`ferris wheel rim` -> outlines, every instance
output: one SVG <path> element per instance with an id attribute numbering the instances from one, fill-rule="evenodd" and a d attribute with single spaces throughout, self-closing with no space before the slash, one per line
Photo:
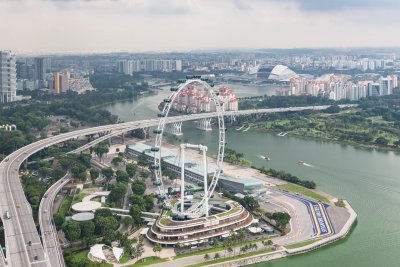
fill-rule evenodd
<path id="1" fill-rule="evenodd" d="M 207 202 L 214 192 L 216 186 L 222 172 L 222 165 L 224 156 L 225 142 L 225 130 L 223 110 L 219 98 L 215 93 L 212 86 L 209 85 L 206 81 L 199 79 L 189 79 L 178 85 L 174 91 L 164 101 L 165 104 L 161 113 L 159 113 L 159 119 L 156 131 L 156 137 L 154 149 L 154 163 L 153 163 L 156 180 L 159 183 L 158 188 L 160 196 L 162 196 L 166 205 L 172 207 L 168 194 L 166 194 L 162 174 L 162 142 L 167 119 L 172 105 L 177 97 L 184 88 L 192 84 L 200 83 L 211 96 L 211 98 L 215 105 L 217 114 L 218 122 L 219 140 L 218 144 L 217 163 L 216 168 L 212 177 L 211 181 L 208 185 L 208 194 L 203 196 L 203 198 L 197 203 L 186 211 L 187 212 L 193 214 L 200 211 L 199 207 L 203 205 L 206 200 Z"/>

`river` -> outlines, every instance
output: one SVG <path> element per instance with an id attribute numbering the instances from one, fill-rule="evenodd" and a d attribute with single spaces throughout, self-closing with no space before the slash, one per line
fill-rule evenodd
<path id="1" fill-rule="evenodd" d="M 317 184 L 318 188 L 331 194 L 348 200 L 358 214 L 358 222 L 354 230 L 348 238 L 329 246 L 310 253 L 256 265 L 258 267 L 267 266 L 276 267 L 286 266 L 306 267 L 313 266 L 333 267 L 342 266 L 383 267 L 400 266 L 399 250 L 400 246 L 400 176 L 398 172 L 400 168 L 400 156 L 392 152 L 380 151 L 327 142 L 308 140 L 288 136 L 280 137 L 272 134 L 249 131 L 245 132 L 238 131 L 234 128 L 229 128 L 227 132 L 227 142 L 229 147 L 243 153 L 255 165 L 284 170 L 305 179 L 313 179 Z M 144 98 L 138 100 L 114 104 L 107 107 L 108 110 L 125 121 L 156 117 L 158 103 L 168 94 L 168 90 L 163 90 L 158 95 Z M 211 153 L 216 153 L 216 131 L 202 132 L 195 129 L 190 121 L 183 126 L 184 137 L 193 143 L 200 143 L 208 145 Z M 271 157 L 271 161 L 267 162 L 258 157 L 266 154 Z M 309 166 L 301 166 L 297 164 L 298 159 L 306 162 Z"/>

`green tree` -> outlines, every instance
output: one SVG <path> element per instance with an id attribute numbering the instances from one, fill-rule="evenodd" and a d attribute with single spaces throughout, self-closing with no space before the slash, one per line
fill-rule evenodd
<path id="1" fill-rule="evenodd" d="M 72 165 L 71 172 L 74 177 L 83 181 L 87 180 L 86 179 L 86 171 L 87 169 L 85 165 L 79 162 Z"/>
<path id="2" fill-rule="evenodd" d="M 95 224 L 91 221 L 85 221 L 80 223 L 81 235 L 83 237 L 89 237 L 93 235 L 94 233 L 95 228 Z"/>
<path id="3" fill-rule="evenodd" d="M 375 143 L 382 146 L 386 146 L 388 143 L 389 142 L 386 138 L 382 137 L 378 137 L 375 141 Z"/>
<path id="4" fill-rule="evenodd" d="M 398 140 L 393 143 L 396 147 L 400 147 L 400 140 Z"/>
<path id="5" fill-rule="evenodd" d="M 127 187 L 126 184 L 119 182 L 111 189 L 109 196 L 110 201 L 112 201 L 116 203 L 120 203 L 123 199 L 127 191 Z"/>
<path id="6" fill-rule="evenodd" d="M 100 172 L 96 169 L 92 168 L 91 170 L 90 168 L 90 176 L 93 183 L 95 182 L 95 181 L 99 176 Z"/>
<path id="7" fill-rule="evenodd" d="M 92 158 L 90 154 L 87 154 L 81 153 L 77 158 L 78 161 L 82 164 L 88 169 L 91 167 L 91 160 Z"/>
<path id="8" fill-rule="evenodd" d="M 95 218 L 95 232 L 98 234 L 104 235 L 107 231 L 114 231 L 118 228 L 119 224 L 117 220 L 114 216 L 104 217 L 100 216 L 100 217 Z"/>
<path id="9" fill-rule="evenodd" d="M 100 217 L 109 217 L 113 216 L 112 211 L 110 209 L 106 208 L 101 208 L 103 209 L 97 209 L 95 212 L 95 218 Z"/>
<path id="10" fill-rule="evenodd" d="M 272 214 L 271 219 L 275 220 L 276 224 L 276 227 L 281 230 L 284 230 L 289 222 L 291 218 L 291 217 L 288 213 L 284 212 L 276 212 Z"/>
<path id="11" fill-rule="evenodd" d="M 141 196 L 134 194 L 132 194 L 129 199 L 131 204 L 134 205 L 136 205 L 144 209 L 145 209 L 145 199 Z"/>
<path id="12" fill-rule="evenodd" d="M 99 158 L 101 162 L 103 155 L 109 152 L 109 150 L 108 146 L 104 144 L 101 144 L 99 145 L 95 147 L 94 146 L 94 151 Z"/>
<path id="13" fill-rule="evenodd" d="M 136 173 L 138 168 L 136 164 L 130 163 L 129 162 L 126 166 L 126 172 L 128 173 L 129 177 L 133 177 Z"/>
<path id="14" fill-rule="evenodd" d="M 144 201 L 144 206 L 146 211 L 151 211 L 154 207 L 154 199 L 152 195 L 146 195 L 143 197 Z"/>
<path id="15" fill-rule="evenodd" d="M 54 214 L 53 218 L 55 225 L 57 229 L 61 229 L 62 225 L 64 224 L 65 220 L 64 216 L 62 216 L 62 214 L 57 213 L 55 214 Z"/>
<path id="16" fill-rule="evenodd" d="M 114 173 L 115 172 L 111 169 L 113 168 L 107 167 L 106 168 L 102 168 L 101 171 L 102 174 L 106 177 L 108 181 L 110 180 Z"/>
<path id="17" fill-rule="evenodd" d="M 80 225 L 78 222 L 74 221 L 69 221 L 66 225 L 64 229 L 64 231 L 68 240 L 73 241 L 75 241 L 79 239 L 81 235 L 81 230 Z"/>
<path id="18" fill-rule="evenodd" d="M 133 224 L 133 220 L 132 217 L 128 216 L 124 216 L 121 220 L 121 223 L 128 226 Z"/>
<path id="19" fill-rule="evenodd" d="M 157 252 L 158 253 L 158 257 L 162 249 L 161 245 L 158 243 L 156 243 L 153 248 L 153 252 L 155 252 L 157 256 Z"/>
<path id="20" fill-rule="evenodd" d="M 116 166 L 120 166 L 119 165 L 122 161 L 123 159 L 121 157 L 117 156 L 118 157 L 114 157 L 112 160 L 112 164 Z"/>
<path id="21" fill-rule="evenodd" d="M 250 196 L 245 196 L 243 199 L 242 204 L 251 211 L 253 211 L 260 207 L 259 203 L 258 202 L 254 197 Z"/>
<path id="22" fill-rule="evenodd" d="M 144 211 L 140 207 L 136 205 L 132 205 L 130 208 L 130 214 L 133 220 L 135 225 L 138 225 L 142 223 L 141 212 Z"/>
<path id="23" fill-rule="evenodd" d="M 129 176 L 127 172 L 126 171 L 118 170 L 116 172 L 116 178 L 118 182 L 129 182 Z"/>
<path id="24" fill-rule="evenodd" d="M 132 183 L 132 190 L 134 194 L 139 195 L 143 195 L 146 189 L 146 185 L 143 181 L 137 180 Z"/>

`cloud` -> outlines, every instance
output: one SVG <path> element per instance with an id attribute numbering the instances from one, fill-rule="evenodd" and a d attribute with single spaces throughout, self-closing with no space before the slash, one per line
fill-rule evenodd
<path id="1" fill-rule="evenodd" d="M 326 0 L 0 0 L 0 19 L 6 21 L 13 21 L 12 25 L 0 22 L 0 30 L 3 34 L 0 43 L 0 49 L 39 51 L 168 51 L 176 50 L 241 48 L 351 46 L 400 46 L 400 37 L 396 34 L 400 19 L 396 13 L 399 0 Z"/>
<path id="2" fill-rule="evenodd" d="M 67 12 L 72 10 L 81 11 L 93 11 L 97 12 L 101 10 L 109 12 L 115 12 L 123 14 L 130 13 L 134 14 L 175 15 L 180 15 L 192 13 L 196 7 L 196 3 L 202 0 L 0 0 L 0 8 L 14 8 L 13 12 L 23 11 L 31 7 L 56 8 L 61 12 Z"/>
<path id="3" fill-rule="evenodd" d="M 250 7 L 252 6 L 250 6 L 246 3 L 245 3 L 241 0 L 233 0 L 233 3 L 236 9 L 237 8 L 238 10 L 245 11 L 253 9 Z"/>
<path id="4" fill-rule="evenodd" d="M 400 7 L 400 1 L 396 0 L 287 0 L 284 2 L 291 2 L 298 6 L 299 9 L 303 11 L 320 12 L 332 12 L 353 9 L 381 8 L 383 7 L 387 8 L 394 7 Z M 283 1 L 279 1 L 282 3 Z"/>

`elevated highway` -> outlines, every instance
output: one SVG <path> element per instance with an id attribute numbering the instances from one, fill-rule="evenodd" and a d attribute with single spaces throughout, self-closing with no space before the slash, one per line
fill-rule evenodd
<path id="1" fill-rule="evenodd" d="M 53 222 L 53 214 L 52 210 L 53 204 L 58 193 L 65 185 L 71 181 L 71 176 L 68 172 L 64 177 L 50 187 L 46 192 L 40 203 L 38 214 L 39 224 L 42 237 L 42 241 L 45 253 L 48 257 L 49 262 L 51 266 L 65 266 L 65 265 L 57 233 L 55 226 Z"/>
<path id="2" fill-rule="evenodd" d="M 137 129 L 141 129 L 158 125 L 158 119 L 145 120 L 94 127 L 75 131 L 44 139 L 28 145 L 14 152 L 4 159 L 0 164 L 0 210 L 5 232 L 7 266 L 23 267 L 28 266 L 35 266 L 52 267 L 63 266 L 61 261 L 54 261 L 53 257 L 62 257 L 60 249 L 49 250 L 55 243 L 43 235 L 52 229 L 50 227 L 45 229 L 41 239 L 37 230 L 35 224 L 32 214 L 32 210 L 25 196 L 19 176 L 19 170 L 22 163 L 30 156 L 45 148 L 74 138 L 101 133 L 109 133 L 74 151 L 79 152 L 85 150 L 98 143 L 112 136 Z M 224 116 L 236 116 L 280 112 L 311 110 L 323 110 L 330 106 L 308 106 L 306 107 L 276 108 L 272 109 L 259 109 L 224 112 Z M 167 118 L 167 123 L 204 119 L 217 116 L 217 113 L 202 113 L 200 114 L 184 115 Z M 48 218 L 44 214 L 44 208 L 39 215 L 42 225 Z M 5 212 L 9 212 L 10 218 L 6 220 L 5 216 Z M 350 107 L 355 105 L 341 105 L 341 107 Z M 0 263 L 5 262 L 0 253 L 1 258 Z M 42 239 L 46 245 L 42 245 Z M 56 238 L 54 233 L 52 238 Z"/>

